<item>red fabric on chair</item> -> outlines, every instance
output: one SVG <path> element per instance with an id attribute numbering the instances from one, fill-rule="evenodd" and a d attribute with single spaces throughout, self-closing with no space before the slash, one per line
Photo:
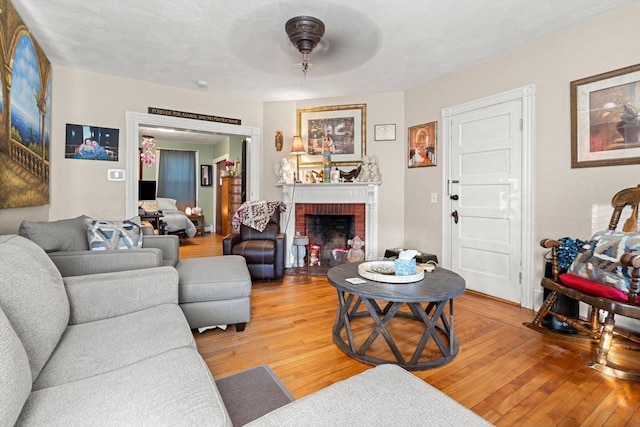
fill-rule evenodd
<path id="1" fill-rule="evenodd" d="M 579 291 L 593 296 L 606 298 L 624 303 L 628 302 L 628 294 L 617 289 L 611 286 L 589 280 L 579 276 L 570 273 L 560 274 L 559 278 L 563 285 Z M 638 303 L 640 303 L 640 298 L 638 298 Z"/>

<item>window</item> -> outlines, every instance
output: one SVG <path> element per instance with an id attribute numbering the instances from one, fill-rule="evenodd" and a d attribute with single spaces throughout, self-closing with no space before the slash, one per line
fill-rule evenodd
<path id="1" fill-rule="evenodd" d="M 158 174 L 158 189 L 157 193 L 158 197 L 162 197 L 175 199 L 178 207 L 183 210 L 186 206 L 196 206 L 196 155 L 195 151 L 162 150 L 159 157 Z"/>

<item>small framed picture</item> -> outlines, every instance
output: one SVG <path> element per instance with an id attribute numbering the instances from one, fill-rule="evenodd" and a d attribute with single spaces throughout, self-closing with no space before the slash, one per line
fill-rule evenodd
<path id="1" fill-rule="evenodd" d="M 392 141 L 396 140 L 396 124 L 380 124 L 374 126 L 374 141 Z"/>
<path id="2" fill-rule="evenodd" d="M 425 124 L 409 127 L 408 142 L 408 167 L 411 168 L 417 167 L 436 166 L 437 130 L 437 122 L 431 122 Z"/>
<path id="3" fill-rule="evenodd" d="M 201 186 L 212 186 L 212 165 L 201 165 Z"/>

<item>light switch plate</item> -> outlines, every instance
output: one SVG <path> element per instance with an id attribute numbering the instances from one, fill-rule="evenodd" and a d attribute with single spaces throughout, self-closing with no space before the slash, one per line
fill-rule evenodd
<path id="1" fill-rule="evenodd" d="M 125 170 L 123 169 L 108 169 L 108 180 L 111 181 L 124 181 L 125 179 Z"/>

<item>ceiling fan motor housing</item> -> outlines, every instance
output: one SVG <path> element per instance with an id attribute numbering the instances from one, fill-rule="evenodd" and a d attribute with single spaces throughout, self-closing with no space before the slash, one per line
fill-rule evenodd
<path id="1" fill-rule="evenodd" d="M 314 17 L 308 16 L 298 16 L 288 20 L 285 25 L 285 30 L 288 35 L 290 40 L 299 52 L 303 54 L 309 54 L 314 49 L 321 39 L 325 30 L 324 23 L 320 20 Z"/>

